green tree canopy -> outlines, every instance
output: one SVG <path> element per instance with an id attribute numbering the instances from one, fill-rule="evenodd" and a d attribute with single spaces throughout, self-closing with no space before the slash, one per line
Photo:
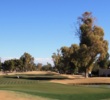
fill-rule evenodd
<path id="1" fill-rule="evenodd" d="M 86 74 L 86 77 L 88 77 L 88 72 L 92 70 L 93 65 L 96 60 L 101 61 L 105 58 L 108 51 L 108 43 L 105 39 L 104 41 L 104 32 L 102 28 L 94 24 L 95 19 L 90 12 L 84 12 L 81 17 L 78 18 L 79 25 L 77 30 L 77 34 L 79 37 L 80 42 L 79 45 L 75 44 L 73 44 L 69 47 L 64 46 L 56 53 L 54 53 L 52 57 L 56 68 L 59 70 L 62 69 L 65 73 L 68 69 L 69 70 L 71 71 L 73 69 L 75 70 L 79 68 L 85 70 Z"/>
<path id="2" fill-rule="evenodd" d="M 87 73 L 86 75 L 88 74 L 88 70 L 89 71 L 91 66 L 96 59 L 100 60 L 104 59 L 107 53 L 108 49 L 108 43 L 105 39 L 104 41 L 104 32 L 102 28 L 98 26 L 94 25 L 94 18 L 92 17 L 92 13 L 88 12 L 86 12 L 78 19 L 80 24 L 79 25 L 79 29 L 78 33 L 80 41 L 79 57 L 82 64 L 81 65 L 85 67 Z"/>
<path id="3" fill-rule="evenodd" d="M 30 54 L 25 52 L 20 58 L 21 62 L 22 62 L 22 66 L 24 71 L 30 71 L 34 69 L 33 67 L 35 67 L 34 64 L 35 66 L 34 61 L 34 56 L 33 58 Z"/>

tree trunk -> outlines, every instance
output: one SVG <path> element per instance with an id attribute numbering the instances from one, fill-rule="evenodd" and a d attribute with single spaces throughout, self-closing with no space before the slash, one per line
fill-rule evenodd
<path id="1" fill-rule="evenodd" d="M 88 69 L 86 69 L 85 77 L 88 78 Z"/>
<path id="2" fill-rule="evenodd" d="M 92 64 L 94 60 L 95 59 L 91 59 L 91 61 L 89 61 L 88 65 L 86 67 L 86 72 L 85 77 L 88 78 L 89 71 Z"/>

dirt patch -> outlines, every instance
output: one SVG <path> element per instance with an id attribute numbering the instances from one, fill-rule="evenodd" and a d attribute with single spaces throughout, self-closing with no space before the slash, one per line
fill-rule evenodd
<path id="1" fill-rule="evenodd" d="M 24 93 L 15 92 L 9 91 L 0 91 L 0 100 L 52 100 L 50 99 L 44 98 L 36 96 L 32 96 Z"/>
<path id="2" fill-rule="evenodd" d="M 82 77 L 84 78 L 75 78 L 63 80 L 52 80 L 51 82 L 59 83 L 64 84 L 71 84 L 75 85 L 80 84 L 110 84 L 110 78 L 108 77 L 98 77 L 90 78 L 86 78 Z"/>

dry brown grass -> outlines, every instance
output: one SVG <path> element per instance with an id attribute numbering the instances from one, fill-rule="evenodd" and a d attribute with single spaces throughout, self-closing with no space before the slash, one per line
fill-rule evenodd
<path id="1" fill-rule="evenodd" d="M 81 77 L 83 78 L 79 78 L 75 77 L 77 78 L 74 77 L 74 78 L 63 80 L 52 80 L 51 82 L 59 83 L 64 84 L 75 84 L 73 85 L 77 84 L 75 85 L 80 84 L 110 84 L 110 78 L 108 77 L 99 77 L 87 78 Z"/>
<path id="2" fill-rule="evenodd" d="M 24 93 L 21 93 L 9 91 L 0 91 L 0 100 L 51 100 L 49 99 L 36 96 L 32 96 Z"/>
<path id="3" fill-rule="evenodd" d="M 58 73 L 47 71 L 29 71 L 27 72 L 17 72 L 7 73 L 8 75 L 21 74 L 56 74 L 57 76 Z M 0 72 L 0 75 L 6 75 L 6 73 Z"/>

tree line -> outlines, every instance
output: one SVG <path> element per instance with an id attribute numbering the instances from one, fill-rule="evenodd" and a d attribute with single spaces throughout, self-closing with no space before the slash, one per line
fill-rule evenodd
<path id="1" fill-rule="evenodd" d="M 17 71 L 15 72 L 20 72 L 33 71 L 37 71 L 35 70 L 42 71 L 46 71 L 53 70 L 52 65 L 49 63 L 46 64 L 48 65 L 42 65 L 41 63 L 35 64 L 34 59 L 34 57 L 33 57 L 28 53 L 25 52 L 19 59 L 15 59 L 5 60 L 4 62 L 0 63 L 0 69 L 4 72 L 8 72 L 6 71 L 10 72 Z"/>

